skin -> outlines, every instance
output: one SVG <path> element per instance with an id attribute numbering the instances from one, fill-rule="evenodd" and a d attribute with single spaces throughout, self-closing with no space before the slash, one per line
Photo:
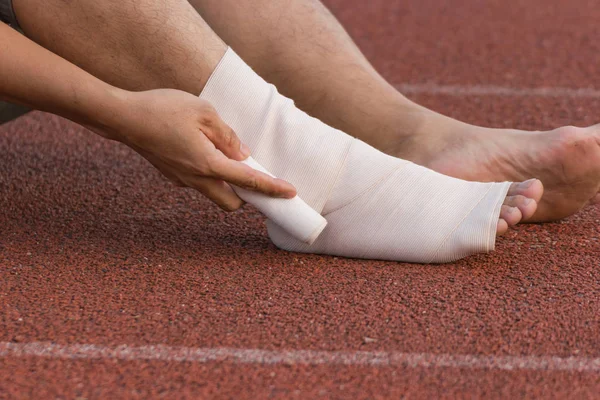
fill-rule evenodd
<path id="1" fill-rule="evenodd" d="M 159 89 L 137 92 L 119 89 L 104 82 L 29 40 L 6 25 L 0 23 L 0 52 L 11 55 L 0 59 L 0 98 L 63 116 L 83 125 L 106 138 L 121 141 L 134 149 L 148 160 L 166 176 L 179 185 L 195 188 L 226 210 L 233 210 L 240 207 L 242 202 L 232 190 L 229 183 L 277 197 L 293 197 L 296 191 L 291 184 L 256 171 L 239 162 L 250 155 L 249 150 L 243 146 L 233 131 L 220 119 L 212 106 L 206 102 L 185 92 L 172 89 Z"/>
<path id="2" fill-rule="evenodd" d="M 382 78 L 363 55 L 337 20 L 319 0 L 189 0 L 221 38 L 226 42 L 263 77 L 277 86 L 282 93 L 295 100 L 298 106 L 319 119 L 358 138 L 391 155 L 412 161 L 450 176 L 473 181 L 521 181 L 536 177 L 544 183 L 545 191 L 537 211 L 528 221 L 533 222 L 553 221 L 572 215 L 587 204 L 600 202 L 600 125 L 583 128 L 568 126 L 544 133 L 477 127 L 446 117 L 410 101 Z"/>
<path id="3" fill-rule="evenodd" d="M 123 124 L 116 129 L 117 134 L 109 133 L 107 137 L 126 137 L 120 140 L 134 148 L 170 178 L 188 185 L 197 185 L 204 194 L 215 200 L 222 196 L 226 188 L 213 185 L 209 190 L 196 178 L 232 181 L 232 176 L 237 170 L 250 174 L 248 170 L 221 157 L 219 163 L 210 156 L 202 169 L 193 169 L 193 176 L 189 176 L 189 163 L 193 162 L 195 154 L 201 158 L 204 151 L 221 153 L 234 159 L 242 156 L 224 151 L 216 143 L 229 142 L 235 135 L 230 132 L 227 139 L 218 139 L 219 132 L 228 131 L 225 127 L 212 133 L 208 128 L 225 125 L 208 105 L 199 105 L 189 97 L 185 97 L 182 91 L 197 97 L 227 47 L 189 3 L 183 0 L 108 0 L 100 2 L 85 0 L 67 3 L 63 0 L 47 0 L 42 10 L 37 0 L 15 0 L 15 10 L 24 31 L 34 41 L 113 86 L 129 91 L 144 91 L 145 95 L 136 95 L 147 109 L 143 116 L 158 113 L 150 122 L 135 115 L 124 117 Z M 534 214 L 543 191 L 542 183 L 537 180 L 513 184 L 503 205 L 498 226 L 498 234 L 504 233 L 509 227 Z M 185 110 L 193 103 L 202 109 L 200 121 L 204 122 L 207 109 L 212 118 L 200 128 L 207 140 L 194 141 L 190 136 L 184 146 L 176 146 L 180 142 L 177 136 L 182 130 L 192 130 L 185 126 L 173 126 L 179 118 L 172 118 L 172 114 L 186 116 Z M 281 182 L 272 182 L 281 193 L 291 194 L 293 189 Z M 255 188 L 259 187 L 257 175 L 245 185 Z M 224 208 L 233 209 L 240 205 L 227 201 Z M 171 88 L 179 91 L 156 92 L 157 88 Z M 215 148 L 211 148 L 209 141 L 215 143 Z M 164 107 L 170 112 L 160 113 Z M 270 193 L 277 191 L 271 186 Z"/>

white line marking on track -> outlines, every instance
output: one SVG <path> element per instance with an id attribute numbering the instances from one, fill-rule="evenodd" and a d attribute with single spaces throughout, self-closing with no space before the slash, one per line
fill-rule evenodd
<path id="1" fill-rule="evenodd" d="M 496 370 L 570 371 L 577 372 L 600 372 L 600 358 L 541 356 L 447 355 L 441 354 L 386 352 L 291 350 L 268 350 L 252 349 L 174 347 L 162 345 L 138 346 L 121 345 L 117 346 L 107 346 L 91 344 L 70 344 L 66 345 L 47 342 L 20 343 L 0 342 L 0 358 L 15 357 L 39 357 L 55 359 L 113 359 L 129 361 L 150 360 L 202 363 L 215 362 L 228 362 L 237 364 L 288 365 L 302 364 L 307 365 L 338 365 L 384 367 L 429 368 L 450 368 Z"/>
<path id="2" fill-rule="evenodd" d="M 531 97 L 557 97 L 580 98 L 600 98 L 600 90 L 589 88 L 572 88 L 550 87 L 526 88 L 480 85 L 451 85 L 429 84 L 407 84 L 397 84 L 396 87 L 400 92 L 407 94 L 438 94 L 454 96 L 505 96 L 522 97 L 526 96 Z"/>

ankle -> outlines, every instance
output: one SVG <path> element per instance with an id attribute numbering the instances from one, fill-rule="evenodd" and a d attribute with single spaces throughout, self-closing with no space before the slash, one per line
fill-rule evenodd
<path id="1" fill-rule="evenodd" d="M 392 122 L 379 149 L 389 154 L 415 162 L 422 165 L 426 165 L 440 153 L 450 146 L 459 146 L 476 132 L 474 126 L 443 115 L 414 103 L 402 105 L 396 116 L 396 121 Z"/>
<path id="2" fill-rule="evenodd" d="M 354 132 L 356 137 L 385 153 L 391 154 L 401 149 L 410 149 L 412 145 L 421 134 L 426 131 L 425 127 L 431 117 L 431 111 L 401 96 L 395 96 L 391 101 L 387 101 L 376 108 L 378 111 L 376 117 L 377 124 L 374 126 L 361 126 L 360 132 Z"/>
<path id="3" fill-rule="evenodd" d="M 430 151 L 432 146 L 437 143 L 436 133 L 440 130 L 436 128 L 442 123 L 438 120 L 445 117 L 406 99 L 396 105 L 394 114 L 387 119 L 386 125 L 383 131 L 371 133 L 373 138 L 367 138 L 366 142 L 372 145 L 381 151 L 402 158 L 412 160 L 422 154 Z"/>

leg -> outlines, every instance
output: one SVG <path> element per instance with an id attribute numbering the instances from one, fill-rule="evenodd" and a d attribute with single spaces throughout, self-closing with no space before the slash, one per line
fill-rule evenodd
<path id="1" fill-rule="evenodd" d="M 15 13 L 25 34 L 38 43 L 107 82 L 122 88 L 135 91 L 162 88 L 180 89 L 198 95 L 214 69 L 225 52 L 227 47 L 186 1 L 124 0 L 82 1 L 47 0 L 42 8 L 38 0 L 14 0 Z"/>
<path id="2" fill-rule="evenodd" d="M 189 0 L 213 29 L 243 57 L 254 69 L 296 101 L 299 107 L 329 124 L 343 130 L 392 155 L 410 160 L 443 173 L 464 179 L 485 181 L 520 180 L 536 177 L 544 182 L 547 191 L 533 220 L 542 221 L 558 219 L 573 214 L 591 200 L 600 199 L 600 147 L 600 126 L 583 129 L 567 127 L 550 132 L 525 133 L 520 131 L 482 128 L 463 123 L 428 110 L 410 101 L 392 87 L 375 71 L 330 12 L 317 0 Z"/>
<path id="3" fill-rule="evenodd" d="M 410 138 L 410 133 L 420 129 L 430 111 L 410 101 L 385 81 L 371 65 L 332 14 L 318 0 L 290 0 L 282 1 L 260 0 L 189 0 L 220 37 L 232 47 L 254 69 L 268 81 L 276 85 L 283 94 L 293 99 L 301 109 L 329 124 L 350 134 L 382 150 L 387 146 L 392 139 L 398 140 L 399 134 Z"/>
<path id="4" fill-rule="evenodd" d="M 227 48 L 185 0 L 130 0 L 104 1 L 80 0 L 75 4 L 57 0 L 46 1 L 43 12 L 37 10 L 37 2 L 33 0 L 16 0 L 16 12 L 24 31 L 36 41 L 109 82 L 133 90 L 170 87 L 196 94 L 201 92 Z M 227 121 L 237 124 L 237 132 L 243 141 L 247 141 L 259 162 L 270 163 L 273 172 L 295 184 L 299 193 L 314 208 L 322 212 L 334 199 L 342 206 L 354 200 L 356 195 L 366 199 L 362 194 L 378 183 L 369 181 L 375 178 L 384 180 L 376 166 L 371 166 L 369 174 L 354 180 L 352 164 L 345 161 L 343 145 L 349 147 L 353 140 L 341 131 L 337 131 L 298 110 L 286 99 L 278 94 L 240 60 L 230 58 L 237 68 L 212 81 L 211 93 L 202 95 L 212 102 L 219 101 L 217 109 Z M 494 204 L 496 224 L 485 223 L 485 229 L 494 228 L 500 233 L 534 212 L 543 191 L 539 181 L 512 185 L 509 190 L 505 185 L 474 184 L 445 177 L 421 167 L 414 168 L 406 161 L 383 155 L 379 151 L 355 144 L 356 151 L 368 153 L 365 161 L 374 160 L 380 165 L 400 171 L 399 165 L 415 171 L 413 177 L 424 176 L 409 185 L 401 174 L 395 175 L 398 185 L 391 185 L 392 191 L 387 201 L 394 202 L 400 183 L 412 191 L 417 183 L 432 186 L 427 177 L 445 184 L 446 193 L 430 187 L 432 197 L 426 199 L 431 210 L 425 214 L 430 218 L 443 211 L 446 218 L 464 215 L 458 220 L 463 221 L 477 208 L 479 215 L 489 216 L 489 205 Z M 451 188 L 459 185 L 471 202 L 460 210 L 460 197 Z M 370 214 L 386 213 L 371 202 L 368 208 L 359 210 L 369 219 Z M 344 174 L 351 175 L 350 184 L 337 187 L 337 177 Z M 455 200 L 441 211 L 437 204 L 447 199 L 446 192 Z M 265 109 L 260 109 L 260 99 L 266 93 Z M 236 71 L 246 71 L 236 86 L 235 80 L 239 78 Z M 328 147 L 320 143 L 329 137 L 333 140 Z M 262 131 L 272 131 L 268 140 L 255 135 L 268 135 Z M 263 110 L 269 118 L 255 118 Z M 417 206 L 417 213 L 409 215 L 414 219 L 422 210 Z M 484 198 L 488 200 L 484 209 L 480 209 Z M 333 162 L 334 154 L 338 154 L 338 165 Z M 423 203 L 418 199 L 414 199 L 413 206 Z M 269 99 L 273 99 L 275 109 L 271 109 Z M 261 126 L 264 120 L 271 121 L 267 126 Z M 253 129 L 247 128 L 253 123 L 258 125 Z M 357 241 L 365 239 L 358 234 Z M 258 92 L 248 94 L 248 89 Z M 362 185 L 358 191 L 356 183 Z"/>

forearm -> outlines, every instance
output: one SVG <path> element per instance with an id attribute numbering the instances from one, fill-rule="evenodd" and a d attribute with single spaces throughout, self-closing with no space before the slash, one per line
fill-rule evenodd
<path id="1" fill-rule="evenodd" d="M 41 110 L 57 114 L 84 125 L 99 127 L 108 126 L 115 120 L 120 109 L 118 104 L 124 92 L 107 84 L 30 40 L 4 24 L 0 23 L 0 94 L 0 98 Z"/>

